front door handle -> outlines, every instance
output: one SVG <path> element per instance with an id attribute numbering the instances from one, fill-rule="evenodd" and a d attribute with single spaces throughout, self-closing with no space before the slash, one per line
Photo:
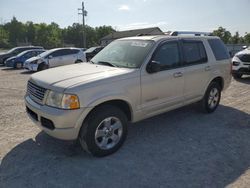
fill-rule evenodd
<path id="1" fill-rule="evenodd" d="M 177 72 L 172 75 L 176 78 L 181 77 L 183 76 L 182 72 Z"/>
<path id="2" fill-rule="evenodd" d="M 211 69 L 211 67 L 210 66 L 206 66 L 205 69 L 205 71 L 210 71 Z"/>

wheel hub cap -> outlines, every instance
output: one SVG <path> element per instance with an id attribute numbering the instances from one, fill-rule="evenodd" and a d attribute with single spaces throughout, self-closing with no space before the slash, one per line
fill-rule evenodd
<path id="1" fill-rule="evenodd" d="M 95 142 L 98 147 L 105 150 L 113 148 L 120 140 L 122 136 L 122 125 L 121 121 L 118 118 L 114 117 L 107 117 L 109 118 L 105 118 L 98 126 L 95 133 Z"/>

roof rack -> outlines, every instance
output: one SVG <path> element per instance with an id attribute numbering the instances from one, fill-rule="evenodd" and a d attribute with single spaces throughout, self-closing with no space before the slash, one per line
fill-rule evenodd
<path id="1" fill-rule="evenodd" d="M 200 32 L 186 31 L 175 31 L 171 32 L 167 32 L 166 34 L 172 36 L 187 35 L 202 36 L 213 36 L 211 32 Z"/>

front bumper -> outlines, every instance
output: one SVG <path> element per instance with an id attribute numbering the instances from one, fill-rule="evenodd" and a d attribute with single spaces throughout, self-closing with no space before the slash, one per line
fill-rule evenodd
<path id="1" fill-rule="evenodd" d="M 232 74 L 245 74 L 250 75 L 250 64 L 249 66 L 241 67 L 239 67 L 238 69 L 234 69 L 233 67 Z"/>
<path id="2" fill-rule="evenodd" d="M 54 108 L 44 105 L 42 105 L 38 104 L 31 99 L 27 94 L 25 98 L 26 109 L 27 113 L 30 118 L 39 128 L 43 130 L 48 134 L 53 137 L 64 140 L 73 140 L 77 139 L 82 123 L 84 119 L 90 110 L 89 108 L 82 108 L 75 110 L 65 110 Z M 50 126 L 52 122 L 53 126 Z M 47 121 L 42 121 L 45 119 Z"/>
<path id="3" fill-rule="evenodd" d="M 25 69 L 32 71 L 37 71 L 38 65 L 36 64 L 25 63 L 24 66 Z"/>
<path id="4" fill-rule="evenodd" d="M 8 61 L 6 62 L 5 60 L 5 66 L 8 67 L 14 67 L 15 63 L 14 61 Z"/>

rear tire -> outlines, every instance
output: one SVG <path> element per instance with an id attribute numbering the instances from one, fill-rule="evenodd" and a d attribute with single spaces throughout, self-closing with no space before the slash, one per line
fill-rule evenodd
<path id="1" fill-rule="evenodd" d="M 242 74 L 238 73 L 233 73 L 232 76 L 236 79 L 240 79 L 242 76 Z"/>
<path id="2" fill-rule="evenodd" d="M 40 71 L 45 70 L 49 68 L 47 64 L 43 63 L 41 63 L 38 67 L 37 71 Z"/>
<path id="3" fill-rule="evenodd" d="M 14 68 L 21 69 L 22 67 L 22 63 L 20 62 L 18 62 L 16 63 Z"/>
<path id="4" fill-rule="evenodd" d="M 75 63 L 81 63 L 83 61 L 79 60 L 76 60 Z"/>
<path id="5" fill-rule="evenodd" d="M 211 82 L 207 89 L 205 94 L 203 98 L 200 102 L 200 106 L 202 111 L 205 113 L 211 113 L 215 111 L 219 104 L 221 96 L 221 89 L 220 85 L 216 82 Z"/>
<path id="6" fill-rule="evenodd" d="M 79 134 L 79 140 L 83 149 L 97 157 L 101 157 L 109 155 L 117 151 L 121 147 L 125 140 L 127 135 L 127 118 L 123 111 L 116 107 L 111 105 L 102 105 L 104 106 L 97 107 L 88 117 L 83 124 Z"/>

